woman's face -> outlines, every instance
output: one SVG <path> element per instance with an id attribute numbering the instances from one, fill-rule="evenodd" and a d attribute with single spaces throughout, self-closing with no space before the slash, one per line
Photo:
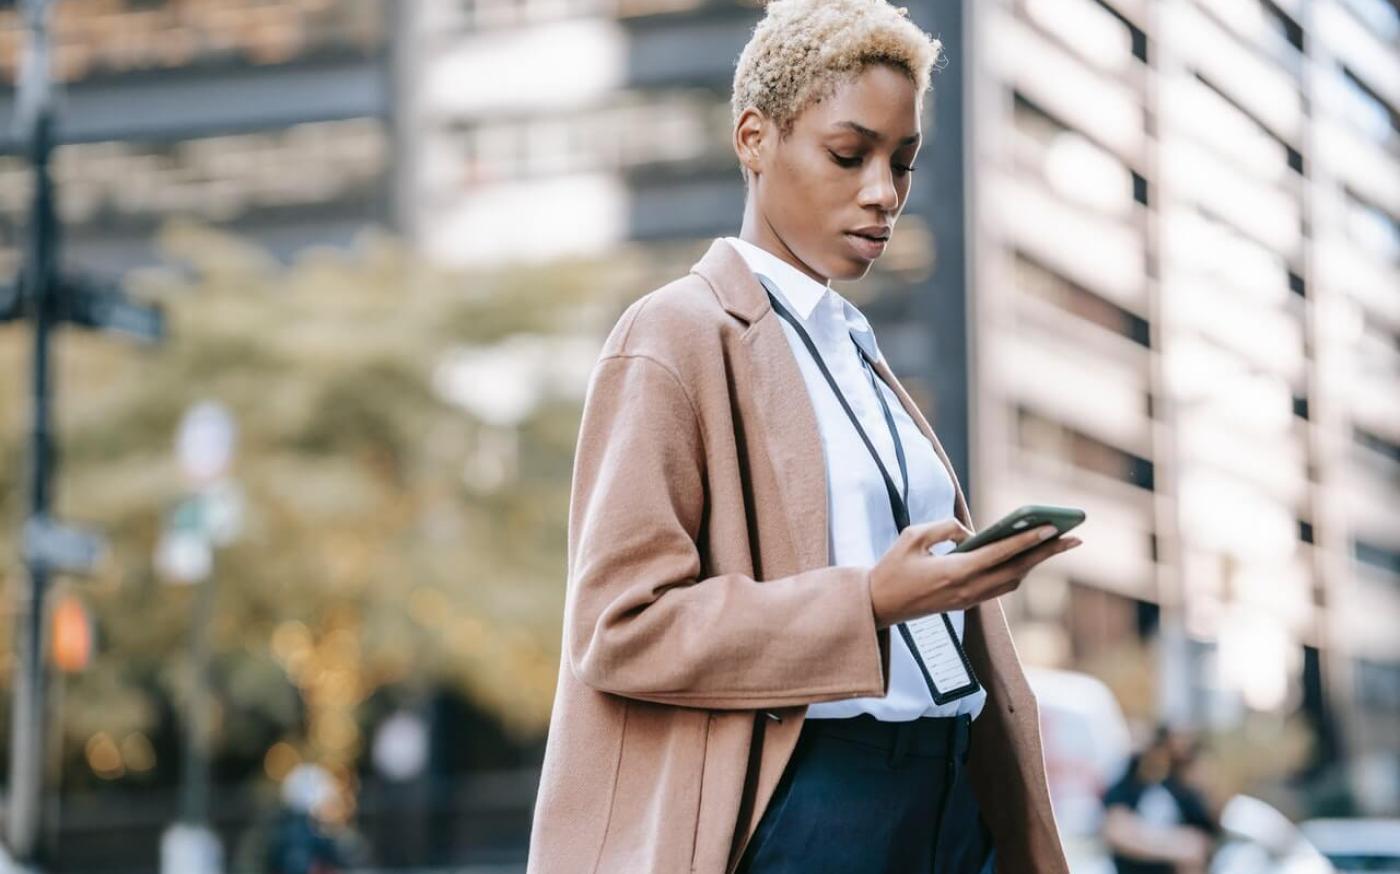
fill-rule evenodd
<path id="1" fill-rule="evenodd" d="M 775 124 L 752 107 L 742 113 L 735 130 L 735 149 L 750 173 L 750 188 L 741 236 L 778 255 L 817 281 L 861 279 L 884 250 L 884 244 L 868 238 L 888 236 L 905 204 L 912 180 L 910 171 L 921 141 L 919 101 L 915 85 L 905 74 L 888 65 L 876 64 L 838 86 L 831 95 L 808 106 L 795 120 L 789 137 L 781 139 Z"/>

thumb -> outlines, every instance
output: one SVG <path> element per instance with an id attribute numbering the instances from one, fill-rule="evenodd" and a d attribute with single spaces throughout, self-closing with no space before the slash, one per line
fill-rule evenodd
<path id="1" fill-rule="evenodd" d="M 959 543 L 971 535 L 970 531 L 955 518 L 950 517 L 941 520 L 909 526 L 907 531 L 912 532 L 912 543 L 919 550 L 926 551 L 935 544 L 949 540 Z"/>

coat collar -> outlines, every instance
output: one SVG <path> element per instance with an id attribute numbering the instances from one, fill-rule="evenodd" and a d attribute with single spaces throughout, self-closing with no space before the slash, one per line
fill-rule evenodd
<path id="1" fill-rule="evenodd" d="M 772 309 L 767 294 L 741 255 L 728 243 L 721 238 L 716 238 L 702 257 L 691 268 L 691 272 L 697 273 L 709 283 L 723 308 L 731 314 L 750 324 Z"/>
<path id="2" fill-rule="evenodd" d="M 749 351 L 752 368 L 748 389 L 761 424 L 762 442 L 773 468 L 783 516 L 787 521 L 798 572 L 830 564 L 827 530 L 828 488 L 818 422 L 800 370 L 777 316 L 765 317 L 773 312 L 768 294 L 741 255 L 723 239 L 716 239 L 692 270 L 708 282 L 725 310 L 749 324 L 741 339 Z"/>
<path id="3" fill-rule="evenodd" d="M 804 321 L 810 320 L 814 311 L 828 293 L 836 294 L 828 281 L 821 284 L 775 255 L 739 237 L 730 236 L 724 238 L 741 256 L 755 274 L 767 276 L 778 288 L 783 301 Z M 847 316 L 844 307 L 849 304 L 837 295 L 843 306 L 842 316 Z"/>

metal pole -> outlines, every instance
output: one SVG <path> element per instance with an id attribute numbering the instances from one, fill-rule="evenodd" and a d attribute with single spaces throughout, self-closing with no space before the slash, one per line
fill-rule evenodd
<path id="1" fill-rule="evenodd" d="M 29 135 L 29 153 L 34 180 L 30 230 L 20 277 L 20 295 L 30 303 L 34 321 L 31 452 L 29 492 L 31 519 L 44 519 L 49 516 L 53 459 L 50 400 L 50 333 L 55 320 L 57 229 L 49 164 L 52 142 L 52 108 L 48 75 L 47 0 L 26 0 L 24 10 L 30 40 L 20 79 L 20 117 Z M 46 596 L 50 573 L 42 559 L 25 551 L 29 585 L 19 604 L 17 669 L 15 676 L 10 766 L 11 776 L 7 838 L 14 861 L 30 867 L 37 862 L 43 810 L 44 722 Z"/>
<path id="2" fill-rule="evenodd" d="M 928 163 L 928 177 L 914 180 L 909 206 L 926 218 L 938 251 L 932 274 L 915 293 L 917 317 L 922 324 L 924 357 L 910 365 L 926 383 L 934 405 L 938 434 L 971 506 L 976 507 L 981 490 L 973 457 L 976 451 L 972 437 L 974 418 L 970 385 L 977 378 L 974 343 L 970 342 L 981 279 L 975 257 L 977 232 L 973 210 L 974 184 L 968 169 L 978 158 L 971 146 L 972 122 L 977 108 L 968 90 L 974 86 L 973 57 L 974 10 L 971 0 L 929 0 L 914 8 L 925 23 L 935 23 L 945 38 L 945 55 L 951 62 L 937 73 L 933 96 L 927 106 L 926 146 L 920 157 Z"/>
<path id="3" fill-rule="evenodd" d="M 209 691 L 210 651 L 208 640 L 214 605 L 214 584 L 212 575 L 196 584 L 198 590 L 194 593 L 190 647 L 190 687 L 187 702 L 186 731 L 181 792 L 180 821 L 193 826 L 207 826 L 209 817 L 209 768 L 210 696 Z"/>

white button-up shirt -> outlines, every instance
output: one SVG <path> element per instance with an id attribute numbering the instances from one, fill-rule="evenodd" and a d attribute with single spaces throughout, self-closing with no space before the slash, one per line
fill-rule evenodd
<path id="1" fill-rule="evenodd" d="M 785 306 L 800 319 L 898 488 L 902 486 L 894 444 L 875 391 L 882 391 L 899 433 L 908 468 L 908 508 L 911 525 L 953 517 L 955 504 L 952 483 L 939 457 L 888 386 L 865 369 L 851 336 L 878 361 L 881 357 L 871 327 L 859 310 L 827 284 L 822 285 L 771 253 L 736 237 L 725 237 L 755 273 L 768 277 Z M 829 554 L 833 566 L 873 566 L 898 536 L 882 474 L 798 334 L 786 319 L 780 320 L 802 374 L 816 415 L 825 461 L 828 488 Z M 912 652 L 896 629 L 892 628 L 889 689 L 884 697 L 856 698 L 808 705 L 807 718 L 842 718 L 868 713 L 883 721 L 906 721 L 927 716 L 978 715 L 987 697 L 983 689 L 941 706 L 935 705 Z M 960 640 L 965 626 L 962 610 L 948 613 Z M 938 555 L 948 552 L 956 545 L 950 540 L 933 549 Z"/>

